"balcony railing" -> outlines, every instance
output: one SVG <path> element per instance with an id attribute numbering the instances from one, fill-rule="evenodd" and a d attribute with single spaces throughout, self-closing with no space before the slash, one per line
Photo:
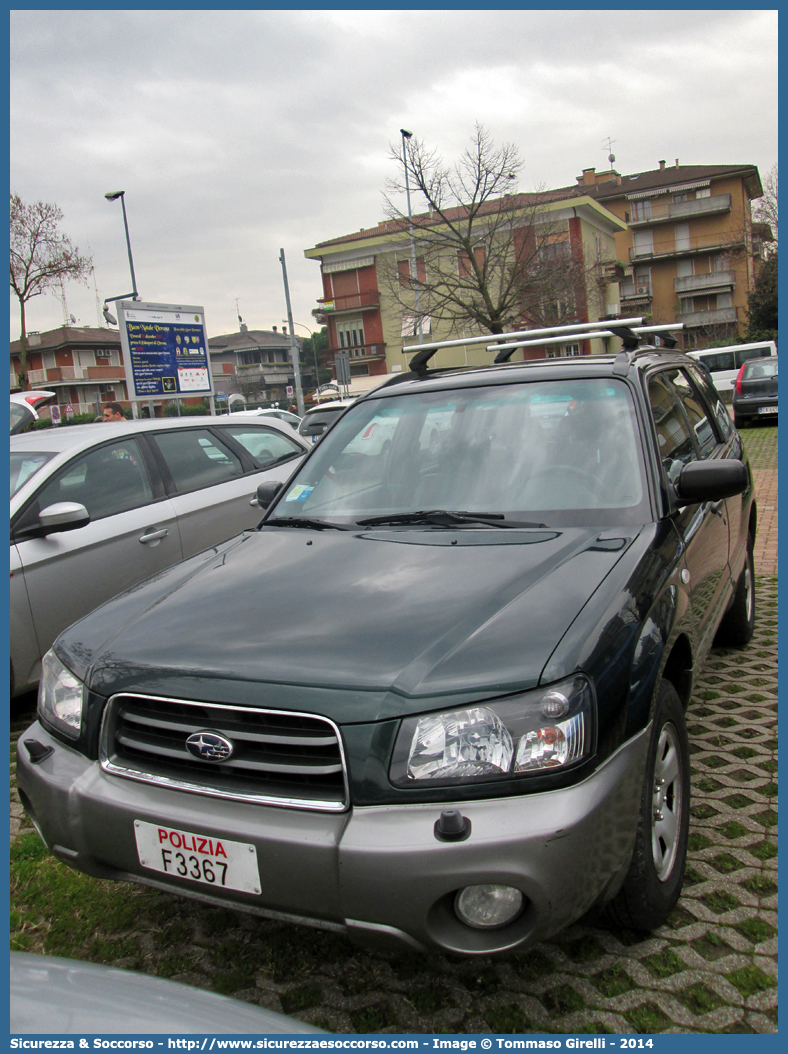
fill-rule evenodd
<path id="1" fill-rule="evenodd" d="M 645 218 L 630 219 L 629 226 L 635 229 L 645 227 L 651 224 L 682 220 L 715 213 L 731 211 L 731 194 L 721 194 L 682 202 L 652 201 L 649 215 Z"/>
<path id="2" fill-rule="evenodd" d="M 629 251 L 629 258 L 631 262 L 682 256 L 700 252 L 728 252 L 744 243 L 743 235 L 730 237 L 721 240 L 724 236 L 719 232 L 693 236 L 676 247 L 675 242 L 658 242 L 656 247 L 653 243 L 649 246 L 633 246 Z"/>
<path id="3" fill-rule="evenodd" d="M 334 355 L 340 352 L 348 352 L 351 362 L 361 360 L 365 361 L 381 359 L 385 359 L 385 352 L 386 344 L 380 343 L 360 345 L 353 347 L 332 347 L 328 349 L 329 354 Z"/>
<path id="4" fill-rule="evenodd" d="M 680 313 L 676 315 L 676 320 L 688 327 L 707 326 L 737 322 L 737 307 L 729 307 L 703 311 Z"/>
<path id="5" fill-rule="evenodd" d="M 123 366 L 93 366 L 89 367 L 73 366 L 56 367 L 47 369 L 27 371 L 30 384 L 85 383 L 104 383 L 125 380 L 125 372 Z"/>
<path id="6" fill-rule="evenodd" d="M 733 271 L 720 271 L 682 277 L 674 279 L 674 292 L 684 294 L 690 292 L 705 292 L 715 289 L 729 289 L 735 286 L 735 275 Z"/>
<path id="7" fill-rule="evenodd" d="M 360 310 L 379 307 L 380 297 L 378 291 L 371 291 L 342 296 L 318 298 L 318 303 L 320 310 L 334 314 L 354 310 Z"/>

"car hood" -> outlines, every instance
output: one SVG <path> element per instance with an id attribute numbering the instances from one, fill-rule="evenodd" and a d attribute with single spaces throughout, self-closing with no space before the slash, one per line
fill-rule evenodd
<path id="1" fill-rule="evenodd" d="M 55 647 L 66 664 L 102 695 L 135 687 L 166 694 L 168 682 L 199 679 L 292 685 L 354 693 L 382 693 L 405 701 L 450 693 L 514 691 L 537 684 L 547 660 L 585 604 L 640 531 L 631 527 L 600 533 L 599 529 L 523 530 L 477 529 L 388 530 L 355 532 L 270 528 L 248 533 L 163 572 L 109 602 L 64 632 Z"/>

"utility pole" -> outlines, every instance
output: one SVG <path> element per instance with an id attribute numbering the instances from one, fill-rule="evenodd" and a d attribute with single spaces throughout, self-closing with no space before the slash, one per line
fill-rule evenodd
<path id="1" fill-rule="evenodd" d="M 294 330 L 294 325 L 291 307 L 284 249 L 281 247 L 279 257 L 282 267 L 289 329 L 291 358 L 293 363 L 296 393 L 297 411 L 298 415 L 303 417 L 305 411 L 300 369 L 299 352 Z"/>

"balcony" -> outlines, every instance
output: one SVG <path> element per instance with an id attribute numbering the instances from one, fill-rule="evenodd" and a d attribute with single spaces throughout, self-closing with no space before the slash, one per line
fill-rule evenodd
<path id="1" fill-rule="evenodd" d="M 737 322 L 737 308 L 735 307 L 721 308 L 711 310 L 681 313 L 677 314 L 676 321 L 683 322 L 686 327 L 712 326 Z"/>
<path id="2" fill-rule="evenodd" d="M 650 302 L 653 294 L 650 282 L 642 282 L 636 286 L 633 284 L 622 284 L 620 287 L 620 300 L 622 304 L 625 303 L 632 305 L 639 303 L 646 304 Z"/>
<path id="3" fill-rule="evenodd" d="M 331 298 L 318 298 L 319 310 L 326 313 L 337 314 L 350 311 L 368 310 L 378 308 L 380 304 L 380 297 L 378 291 L 364 292 L 343 296 L 338 296 Z"/>
<path id="4" fill-rule="evenodd" d="M 654 224 L 679 221 L 696 218 L 701 216 L 730 211 L 731 207 L 731 194 L 721 194 L 682 202 L 662 202 L 657 199 L 652 199 L 649 217 L 642 219 L 631 219 L 628 225 L 634 229 L 639 229 Z"/>
<path id="5" fill-rule="evenodd" d="M 125 372 L 123 366 L 93 366 L 89 367 L 71 366 L 56 367 L 43 370 L 28 370 L 28 378 L 31 385 L 87 383 L 109 383 L 125 380 Z"/>
<path id="6" fill-rule="evenodd" d="M 677 294 L 700 293 L 727 291 L 733 288 L 735 284 L 735 274 L 731 271 L 721 271 L 683 277 L 674 279 L 674 290 Z"/>
<path id="7" fill-rule="evenodd" d="M 267 384 L 287 384 L 294 376 L 292 364 L 288 363 L 255 363 L 251 364 L 238 364 L 235 376 L 238 381 L 260 382 Z M 224 379 L 233 375 L 221 374 Z"/>
<path id="8" fill-rule="evenodd" d="M 328 353 L 332 356 L 341 352 L 349 352 L 350 362 L 367 361 L 385 359 L 385 354 L 386 344 L 382 343 L 360 345 L 353 347 L 332 347 L 328 349 Z"/>
<path id="9" fill-rule="evenodd" d="M 629 249 L 629 256 L 630 262 L 641 262 L 647 260 L 659 260 L 707 252 L 723 252 L 728 253 L 734 249 L 744 245 L 743 234 L 731 236 L 724 239 L 722 233 L 711 233 L 693 236 L 677 248 L 675 244 L 665 243 L 647 246 L 633 247 Z"/>

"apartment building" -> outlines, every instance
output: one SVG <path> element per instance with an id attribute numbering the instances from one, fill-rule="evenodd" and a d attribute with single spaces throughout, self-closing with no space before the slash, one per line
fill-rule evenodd
<path id="1" fill-rule="evenodd" d="M 408 310 L 402 296 L 392 295 L 392 278 L 405 288 L 410 282 L 411 255 L 407 222 L 386 219 L 373 227 L 323 241 L 305 251 L 305 257 L 320 262 L 323 293 L 313 314 L 329 331 L 328 358 L 346 350 L 350 358 L 351 391 L 360 392 L 381 382 L 387 375 L 407 370 L 407 358 L 402 347 L 418 342 L 415 310 Z M 619 313 L 617 276 L 623 273 L 616 265 L 616 234 L 626 232 L 626 223 L 582 187 L 539 195 L 538 215 L 532 207 L 534 195 L 512 195 L 506 202 L 506 209 L 522 207 L 523 236 L 544 240 L 539 252 L 554 256 L 563 254 L 575 261 L 579 284 L 571 293 L 571 304 L 558 305 L 564 312 L 557 322 L 573 321 L 586 322 Z M 421 319 L 424 341 L 477 336 L 485 331 L 468 325 L 459 332 L 447 320 L 433 320 L 428 314 Z M 487 364 L 492 358 L 482 345 L 440 350 L 434 365 Z M 522 356 L 533 359 L 548 354 L 587 354 L 606 350 L 604 339 L 526 349 Z M 424 280 L 426 263 L 419 255 L 416 266 L 419 279 Z M 534 325 L 524 305 L 522 319 L 523 328 Z M 459 255 L 456 262 L 460 275 L 467 264 Z"/>
<path id="2" fill-rule="evenodd" d="M 764 193 L 756 165 L 681 165 L 678 159 L 670 166 L 663 159 L 654 170 L 623 176 L 615 171 L 596 172 L 592 167 L 576 177 L 578 186 L 625 222 L 626 229 L 616 234 L 617 256 L 626 269 L 621 288 L 621 313 L 648 316 L 653 324 L 683 322 L 685 329 L 679 340 L 685 349 L 712 346 L 722 339 L 742 337 L 747 327 L 747 294 L 752 290 L 764 235 L 763 225 L 753 224 L 751 204 Z"/>
<path id="3" fill-rule="evenodd" d="M 114 400 L 130 406 L 128 401 L 119 331 L 109 329 L 65 326 L 46 332 L 30 332 L 28 337 L 27 372 L 28 383 L 31 388 L 41 388 L 57 392 L 57 403 L 64 417 L 67 412 L 75 414 L 90 413 L 99 415 L 103 404 Z M 17 340 L 10 343 L 10 391 L 19 391 L 18 375 L 21 368 L 21 342 Z M 42 415 L 49 416 L 46 407 Z"/>
<path id="4" fill-rule="evenodd" d="M 294 374 L 290 354 L 290 337 L 285 326 L 281 331 L 275 326 L 270 331 L 251 329 L 241 321 L 239 332 L 208 338 L 213 385 L 217 397 L 241 394 L 247 401 L 286 400 L 286 387 L 294 384 Z M 296 343 L 300 347 L 301 340 L 296 337 Z"/>

